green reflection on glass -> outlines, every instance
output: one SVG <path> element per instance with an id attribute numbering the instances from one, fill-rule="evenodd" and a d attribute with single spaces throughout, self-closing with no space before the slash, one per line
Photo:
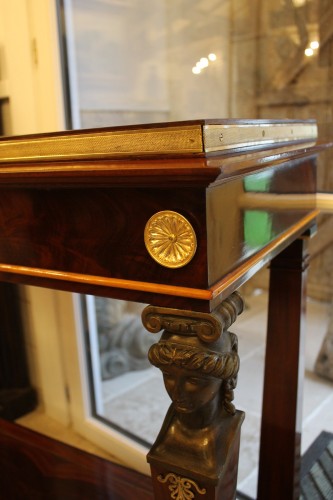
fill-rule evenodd
<path id="1" fill-rule="evenodd" d="M 269 213 L 265 211 L 253 210 L 245 210 L 244 217 L 244 236 L 245 242 L 249 247 L 256 248 L 265 245 L 271 241 L 272 235 L 272 220 Z"/>
<path id="2" fill-rule="evenodd" d="M 244 211 L 244 237 L 245 243 L 248 247 L 255 248 L 261 247 L 269 243 L 273 237 L 272 230 L 272 218 L 270 213 L 264 210 L 253 210 L 249 209 Z M 272 176 L 272 172 L 261 172 L 261 173 L 249 176 L 244 179 L 244 192 L 269 192 L 270 183 Z"/>
<path id="3" fill-rule="evenodd" d="M 250 175 L 244 179 L 244 192 L 268 192 L 269 190 L 271 180 L 272 176 L 272 172 L 261 172 L 258 174 Z"/>

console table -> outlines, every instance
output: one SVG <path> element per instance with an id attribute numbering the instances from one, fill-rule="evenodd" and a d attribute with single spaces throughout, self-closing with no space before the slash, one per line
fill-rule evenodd
<path id="1" fill-rule="evenodd" d="M 244 415 L 232 404 L 240 365 L 237 349 L 237 337 L 228 330 L 244 306 L 237 289 L 266 264 L 270 263 L 269 307 L 260 454 L 258 498 L 276 500 L 297 498 L 301 427 L 300 417 L 305 278 L 308 259 L 307 239 L 315 227 L 318 211 L 316 207 L 316 156 L 333 143 L 318 141 L 316 124 L 312 121 L 199 120 L 195 121 L 78 131 L 0 139 L 0 280 L 7 282 L 20 283 L 147 303 L 142 316 L 143 324 L 151 333 L 163 331 L 161 338 L 149 351 L 149 360 L 162 371 L 165 385 L 172 402 L 157 440 L 148 454 L 155 499 L 235 499 L 240 435 Z"/>

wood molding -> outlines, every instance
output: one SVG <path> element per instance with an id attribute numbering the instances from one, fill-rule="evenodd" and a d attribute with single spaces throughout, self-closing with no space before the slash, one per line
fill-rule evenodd
<path id="1" fill-rule="evenodd" d="M 0 273 L 23 276 L 54 281 L 82 284 L 86 284 L 104 287 L 164 295 L 209 301 L 218 299 L 222 300 L 230 293 L 246 281 L 267 264 L 270 258 L 285 247 L 291 239 L 301 235 L 315 220 L 319 214 L 319 210 L 314 210 L 288 229 L 252 257 L 239 266 L 236 271 L 229 272 L 223 279 L 207 289 L 192 288 L 180 286 L 113 278 L 108 278 L 101 276 L 84 275 L 75 273 L 58 271 L 47 269 L 36 268 L 0 263 Z"/>

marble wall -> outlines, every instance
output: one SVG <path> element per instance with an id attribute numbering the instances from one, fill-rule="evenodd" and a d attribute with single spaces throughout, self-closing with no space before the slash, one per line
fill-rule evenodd
<path id="1" fill-rule="evenodd" d="M 328 0 L 208 0 L 71 0 L 73 9 L 74 47 L 76 66 L 79 113 L 82 128 L 201 118 L 315 118 L 323 131 L 332 123 L 333 111 L 333 3 Z M 333 295 L 333 256 L 332 245 L 325 245 L 324 249 L 316 254 L 311 266 L 309 291 L 315 297 L 327 300 Z M 332 152 L 321 155 L 319 162 L 318 190 L 333 191 Z M 197 74 L 192 71 L 197 62 L 212 53 L 217 57 Z M 318 238 L 330 228 L 324 215 L 320 220 Z M 313 49 L 313 55 L 306 56 L 305 52 L 312 42 L 319 42 L 319 47 Z M 267 278 L 258 277 L 258 282 L 264 287 Z"/>
<path id="2" fill-rule="evenodd" d="M 234 59 L 232 76 L 233 86 L 233 112 L 237 117 L 317 119 L 322 134 L 329 130 L 332 137 L 333 93 L 333 5 L 331 0 L 274 0 L 254 3 L 243 0 L 233 0 L 233 20 L 232 39 Z M 331 244 L 327 244 L 327 231 L 333 232 L 329 216 L 321 216 L 318 225 L 319 229 L 315 244 L 311 244 L 310 248 L 316 247 L 316 254 L 312 261 L 309 276 L 309 293 L 312 297 L 323 300 L 331 300 L 333 293 L 333 236 Z M 333 171 L 331 167 L 333 160 L 333 153 L 329 151 L 319 157 L 318 180 L 318 191 L 333 191 Z M 252 286 L 267 287 L 267 271 L 263 273 L 252 281 Z M 319 42 L 319 47 L 313 49 L 313 54 L 307 56 L 305 52 L 312 42 Z"/>
<path id="3" fill-rule="evenodd" d="M 71 90 L 76 93 L 82 127 L 108 126 L 174 120 L 226 117 L 230 114 L 229 88 L 230 84 L 230 19 L 231 0 L 128 0 L 124 1 L 108 0 L 71 0 L 72 36 L 68 39 L 73 41 L 71 48 L 75 65 L 76 87 Z M 209 61 L 207 67 L 198 74 L 193 74 L 192 69 L 201 58 L 206 58 L 213 53 L 216 57 L 215 61 Z"/>
<path id="4" fill-rule="evenodd" d="M 169 108 L 168 90 L 166 74 L 166 18 L 164 1 L 145 0 L 141 2 L 134 0 L 117 1 L 113 0 L 71 0 L 72 9 L 73 47 L 77 88 L 71 90 L 77 93 L 77 100 L 83 126 L 117 125 L 155 119 L 162 119 L 168 114 Z"/>

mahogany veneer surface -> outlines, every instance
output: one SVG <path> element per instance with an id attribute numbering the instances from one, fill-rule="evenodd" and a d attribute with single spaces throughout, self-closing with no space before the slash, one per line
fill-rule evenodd
<path id="1" fill-rule="evenodd" d="M 107 500 L 151 500 L 153 496 L 150 477 L 141 474 L 44 436 L 15 424 L 0 419 L 0 500 Z"/>
<path id="2" fill-rule="evenodd" d="M 283 196 L 310 196 L 316 193 L 316 178 L 314 156 L 317 151 L 315 146 L 293 144 L 287 153 L 285 147 L 238 155 L 232 150 L 229 157 L 157 159 L 135 160 L 89 160 L 72 163 L 50 162 L 22 164 L 2 164 L 0 171 L 0 276 L 3 281 L 11 281 L 126 299 L 152 304 L 199 310 L 208 310 L 217 304 L 209 303 L 216 295 L 215 290 L 221 280 L 251 259 L 286 232 L 295 233 L 293 225 L 301 223 L 301 232 L 307 228 L 309 220 L 301 221 L 315 211 L 315 203 L 294 209 L 279 205 Z M 152 215 L 165 210 L 175 211 L 185 217 L 193 226 L 197 240 L 197 250 L 191 262 L 183 268 L 171 269 L 161 266 L 152 259 L 145 248 L 144 235 L 145 225 Z M 257 239 L 253 237 L 252 226 L 260 227 L 261 235 Z"/>
<path id="3" fill-rule="evenodd" d="M 319 143 L 312 132 L 312 122 L 299 125 L 311 131 L 302 138 L 294 134 L 294 121 L 286 121 L 286 138 L 267 141 L 267 122 L 250 122 L 261 135 L 254 141 L 247 141 L 248 122 L 216 124 L 227 127 L 230 141 L 225 143 L 224 131 L 212 129 L 213 136 L 202 133 L 203 127 L 213 125 L 205 122 L 183 124 L 185 143 L 171 131 L 174 143 L 164 143 L 162 150 L 152 151 L 150 142 L 145 139 L 138 151 L 128 139 L 134 129 L 112 131 L 113 150 L 106 154 L 105 131 L 77 132 L 62 136 L 48 135 L 0 140 L 0 280 L 42 286 L 198 311 L 209 311 L 314 224 L 318 211 L 315 204 L 316 182 L 316 155 L 333 142 Z M 25 499 L 144 499 L 153 498 L 149 478 L 8 423 L 0 424 L 0 500 Z M 190 222 L 196 235 L 197 249 L 193 259 L 183 268 L 171 269 L 161 266 L 151 259 L 144 243 L 144 229 L 150 217 L 161 211 L 176 211 Z M 161 139 L 163 125 L 159 125 L 158 130 L 138 133 L 136 138 Z M 126 149 L 122 149 L 116 137 L 124 132 Z M 289 302 L 285 301 L 286 311 L 281 319 L 288 322 Z M 292 207 L 285 202 L 291 198 L 299 204 Z M 212 139 L 219 145 L 212 147 L 204 143 Z M 279 488 L 276 498 L 293 498 L 289 494 L 281 496 Z M 96 153 L 89 140 L 102 149 Z M 276 452 L 276 462 L 282 462 L 281 453 Z M 270 441 L 266 438 L 265 449 L 271 450 Z M 88 149 L 83 156 L 82 146 Z"/>

